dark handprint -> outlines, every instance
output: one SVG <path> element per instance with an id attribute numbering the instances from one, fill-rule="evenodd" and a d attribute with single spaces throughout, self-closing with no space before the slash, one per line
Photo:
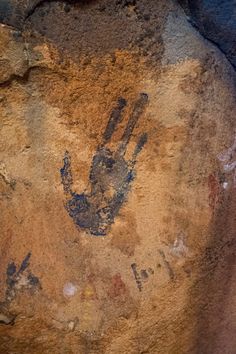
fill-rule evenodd
<path id="1" fill-rule="evenodd" d="M 31 252 L 29 252 L 23 260 L 19 267 L 13 262 L 9 263 L 7 267 L 6 274 L 6 286 L 5 296 L 4 300 L 0 302 L 0 323 L 13 324 L 16 316 L 9 312 L 9 308 L 10 304 L 16 297 L 18 292 L 25 290 L 37 290 L 41 289 L 41 285 L 38 277 L 32 274 L 29 269 L 30 264 Z"/>
<path id="2" fill-rule="evenodd" d="M 73 180 L 71 169 L 71 159 L 69 154 L 66 150 L 64 158 L 64 165 L 60 170 L 62 182 L 67 199 L 65 206 L 66 210 L 73 219 L 76 225 L 89 231 L 92 235 L 101 236 L 106 235 L 127 196 L 130 186 L 130 184 L 134 177 L 134 169 L 137 156 L 143 147 L 147 140 L 147 133 L 141 135 L 133 153 L 131 160 L 126 161 L 124 156 L 134 128 L 146 105 L 148 100 L 147 94 L 141 93 L 139 99 L 135 102 L 134 107 L 123 134 L 119 146 L 115 151 L 111 151 L 107 146 L 117 126 L 122 121 L 122 113 L 127 103 L 124 98 L 119 98 L 116 106 L 111 113 L 107 126 L 103 135 L 103 140 L 101 144 L 98 148 L 92 162 L 89 179 L 90 181 L 90 192 L 78 194 L 72 191 Z"/>

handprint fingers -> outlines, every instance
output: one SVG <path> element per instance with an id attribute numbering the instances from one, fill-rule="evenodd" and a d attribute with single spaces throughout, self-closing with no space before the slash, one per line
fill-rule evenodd
<path id="1" fill-rule="evenodd" d="M 146 144 L 147 140 L 147 133 L 143 133 L 139 138 L 138 143 L 136 145 L 134 152 L 133 151 L 132 161 L 135 161 L 137 157 L 137 156 L 141 151 L 143 147 Z"/>
<path id="2" fill-rule="evenodd" d="M 148 95 L 144 93 L 141 93 L 139 98 L 135 103 L 134 107 L 125 129 L 121 139 L 121 143 L 118 149 L 118 153 L 121 155 L 124 155 L 127 146 L 130 140 L 131 136 L 136 124 L 137 124 L 138 120 L 143 112 L 146 105 L 148 101 Z"/>
<path id="3" fill-rule="evenodd" d="M 122 98 L 118 98 L 117 106 L 112 110 L 107 126 L 103 135 L 103 145 L 109 142 L 118 124 L 121 122 L 122 118 L 122 112 L 125 107 L 127 103 L 125 99 L 121 97 Z"/>
<path id="4" fill-rule="evenodd" d="M 70 196 L 73 194 L 71 189 L 73 182 L 71 167 L 71 159 L 68 151 L 66 151 L 63 159 L 64 163 L 63 167 L 60 170 L 61 178 L 65 194 Z"/>

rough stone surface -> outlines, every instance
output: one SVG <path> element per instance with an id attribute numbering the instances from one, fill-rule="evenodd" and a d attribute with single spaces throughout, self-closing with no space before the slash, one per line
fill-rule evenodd
<path id="1" fill-rule="evenodd" d="M 0 51 L 0 196 L 1 210 L 0 227 L 2 236 L 0 242 L 0 353 L 142 354 L 221 353 L 234 354 L 236 345 L 234 333 L 236 329 L 235 246 L 236 214 L 236 111 L 235 72 L 224 54 L 218 48 L 201 36 L 189 22 L 180 5 L 171 1 L 110 1 L 106 0 L 69 2 L 53 1 L 35 2 L 11 0 L 1 2 Z"/>
<path id="2" fill-rule="evenodd" d="M 236 0 L 179 0 L 189 15 L 193 24 L 196 26 L 205 37 L 214 43 L 224 52 L 231 63 L 236 69 L 236 35 L 235 37 L 236 30 Z"/>

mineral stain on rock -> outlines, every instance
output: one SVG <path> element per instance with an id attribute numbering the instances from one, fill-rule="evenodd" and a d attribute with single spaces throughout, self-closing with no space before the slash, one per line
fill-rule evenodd
<path id="1" fill-rule="evenodd" d="M 137 101 L 135 102 L 134 107 L 122 136 L 120 144 L 115 151 L 110 150 L 107 145 L 111 140 L 117 125 L 121 122 L 123 110 L 128 102 L 123 98 L 119 98 L 116 106 L 112 111 L 103 136 L 103 141 L 98 147 L 93 159 L 90 171 L 89 181 L 91 187 L 90 192 L 78 194 L 72 190 L 73 182 L 71 167 L 71 158 L 68 151 L 65 152 L 64 161 L 64 165 L 60 171 L 65 194 L 68 199 L 65 204 L 66 210 L 77 226 L 90 232 L 90 234 L 97 236 L 105 236 L 108 232 L 110 227 L 127 197 L 130 187 L 135 175 L 134 169 L 137 157 L 147 140 L 147 134 L 143 133 L 139 138 L 138 142 L 133 152 L 131 160 L 126 161 L 124 156 L 133 131 L 148 101 L 148 97 L 146 93 L 141 93 Z"/>

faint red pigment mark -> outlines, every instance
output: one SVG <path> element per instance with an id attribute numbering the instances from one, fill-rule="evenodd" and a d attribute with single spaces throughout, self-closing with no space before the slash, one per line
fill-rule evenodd
<path id="1" fill-rule="evenodd" d="M 209 202 L 209 206 L 210 206 L 212 210 L 214 210 L 219 200 L 220 188 L 220 184 L 218 180 L 214 174 L 210 174 L 208 177 L 208 182 L 209 194 L 208 198 Z"/>
<path id="2" fill-rule="evenodd" d="M 110 298 L 114 298 L 122 295 L 126 293 L 126 286 L 122 279 L 120 274 L 118 273 L 112 277 L 112 282 L 111 286 L 108 291 L 108 295 Z"/>

